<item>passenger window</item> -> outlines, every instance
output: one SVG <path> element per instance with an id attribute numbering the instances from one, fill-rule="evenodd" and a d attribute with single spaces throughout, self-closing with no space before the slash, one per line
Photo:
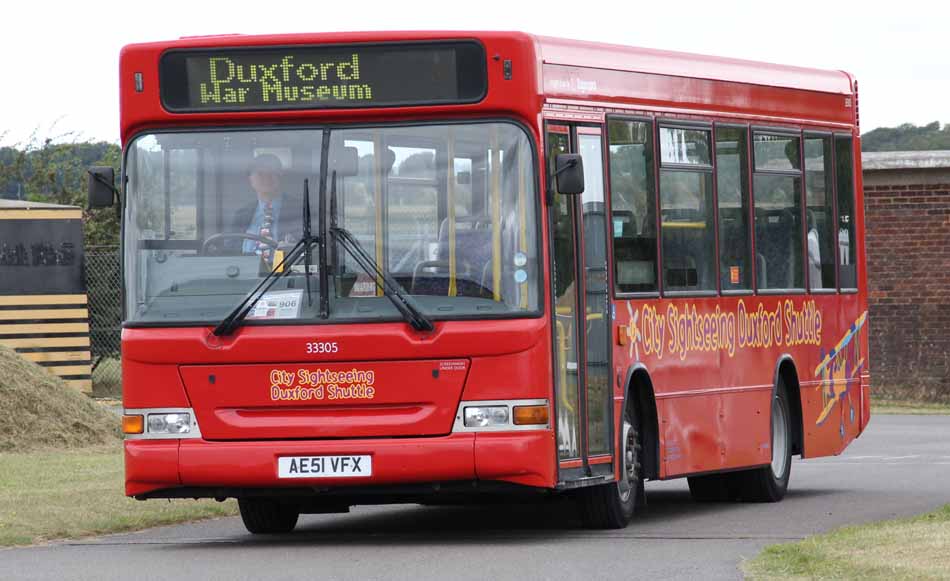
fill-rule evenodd
<path id="1" fill-rule="evenodd" d="M 616 290 L 621 293 L 657 291 L 657 249 L 655 192 L 654 187 L 652 124 L 648 122 L 613 119 L 608 124 L 610 164 L 612 219 Z"/>
<path id="2" fill-rule="evenodd" d="M 804 149 L 805 157 L 806 211 L 806 250 L 809 286 L 813 290 L 835 288 L 835 245 L 833 236 L 834 224 L 831 141 L 830 137 L 806 137 Z"/>
<path id="3" fill-rule="evenodd" d="M 755 171 L 787 171 L 796 172 L 800 171 L 799 137 L 795 136 L 763 134 L 756 133 L 754 141 Z"/>
<path id="4" fill-rule="evenodd" d="M 800 137 L 755 134 L 755 171 L 753 183 L 754 190 L 756 263 L 757 285 L 758 289 L 803 289 L 802 233 L 801 212 L 802 189 L 799 154 Z"/>
<path id="5" fill-rule="evenodd" d="M 750 221 L 748 186 L 748 146 L 747 129 L 743 127 L 716 127 L 716 171 L 719 217 L 719 242 L 721 286 L 723 290 L 734 290 L 751 289 L 751 253 L 749 219 Z"/>
<path id="6" fill-rule="evenodd" d="M 709 142 L 709 132 L 704 130 L 661 127 L 660 132 L 661 163 L 665 165 L 688 165 L 711 166 Z"/>
<path id="7" fill-rule="evenodd" d="M 709 162 L 710 130 L 667 130 L 663 128 L 660 133 L 671 136 L 660 141 L 661 153 L 664 163 L 661 167 L 660 182 L 660 195 L 662 262 L 664 289 L 670 291 L 716 291 L 715 227 L 712 185 L 712 167 Z M 665 160 L 671 160 L 678 166 L 682 166 L 685 159 L 692 165 L 698 165 L 697 169 L 669 168 Z M 668 147 L 678 151 L 669 152 Z"/>
<path id="8" fill-rule="evenodd" d="M 853 290 L 857 288 L 855 229 L 854 222 L 854 183 L 852 149 L 852 138 L 848 136 L 835 135 L 835 156 L 837 184 L 837 212 L 838 216 L 837 243 L 840 269 L 839 273 L 841 288 Z"/>

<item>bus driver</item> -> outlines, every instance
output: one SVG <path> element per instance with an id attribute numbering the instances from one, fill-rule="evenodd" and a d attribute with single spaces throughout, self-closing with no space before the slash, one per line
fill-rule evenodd
<path id="1" fill-rule="evenodd" d="M 256 194 L 256 200 L 236 210 L 232 225 L 232 232 L 242 232 L 278 242 L 292 243 L 298 239 L 302 230 L 301 217 L 301 201 L 281 192 L 280 184 L 283 167 L 279 158 L 272 154 L 259 154 L 252 161 L 248 176 L 251 187 Z M 258 254 L 268 263 L 272 258 L 274 247 L 263 241 L 248 238 L 242 241 L 242 254 Z"/>

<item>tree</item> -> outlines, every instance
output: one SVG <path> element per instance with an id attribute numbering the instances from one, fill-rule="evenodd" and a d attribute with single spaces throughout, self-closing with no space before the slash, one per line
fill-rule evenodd
<path id="1" fill-rule="evenodd" d="M 940 122 L 935 121 L 927 125 L 919 126 L 907 123 L 891 128 L 878 128 L 862 135 L 862 150 L 867 152 L 892 151 L 950 150 L 950 124 L 945 124 L 942 129 Z"/>
<path id="2" fill-rule="evenodd" d="M 48 137 L 42 140 L 33 137 L 24 144 L 0 148 L 0 197 L 79 206 L 83 209 L 85 246 L 118 245 L 119 222 L 116 209 L 86 210 L 86 169 L 93 165 L 110 165 L 118 172 L 121 158 L 121 150 L 117 145 L 106 142 L 77 142 L 58 143 Z"/>

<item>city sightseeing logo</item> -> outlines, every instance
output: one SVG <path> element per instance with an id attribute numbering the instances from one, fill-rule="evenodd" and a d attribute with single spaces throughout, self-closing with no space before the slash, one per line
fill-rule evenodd
<path id="1" fill-rule="evenodd" d="M 682 307 L 670 303 L 665 310 L 646 303 L 638 310 L 634 309 L 631 301 L 627 301 L 628 324 L 621 329 L 629 346 L 629 357 L 640 358 L 641 353 L 662 359 L 666 354 L 684 360 L 690 353 L 724 351 L 732 358 L 737 350 L 749 348 L 768 348 L 774 346 L 821 345 L 822 315 L 813 300 L 805 301 L 798 307 L 793 300 L 779 301 L 774 310 L 767 310 L 761 302 L 754 308 L 749 308 L 741 298 L 735 311 L 724 311 L 718 305 L 710 313 L 700 313 L 694 304 L 687 304 Z"/>
<path id="2" fill-rule="evenodd" d="M 281 401 L 370 400 L 376 398 L 375 374 L 374 370 L 362 370 L 354 368 L 346 371 L 339 371 L 324 369 L 299 369 L 295 372 L 286 370 L 274 369 L 270 371 L 270 400 Z"/>

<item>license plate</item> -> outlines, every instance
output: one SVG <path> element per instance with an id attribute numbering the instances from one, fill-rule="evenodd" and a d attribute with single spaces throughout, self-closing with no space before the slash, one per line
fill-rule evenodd
<path id="1" fill-rule="evenodd" d="M 368 455 L 344 456 L 309 456 L 279 457 L 278 462 L 278 478 L 327 478 L 350 477 L 367 477 L 372 475 L 372 457 Z"/>

